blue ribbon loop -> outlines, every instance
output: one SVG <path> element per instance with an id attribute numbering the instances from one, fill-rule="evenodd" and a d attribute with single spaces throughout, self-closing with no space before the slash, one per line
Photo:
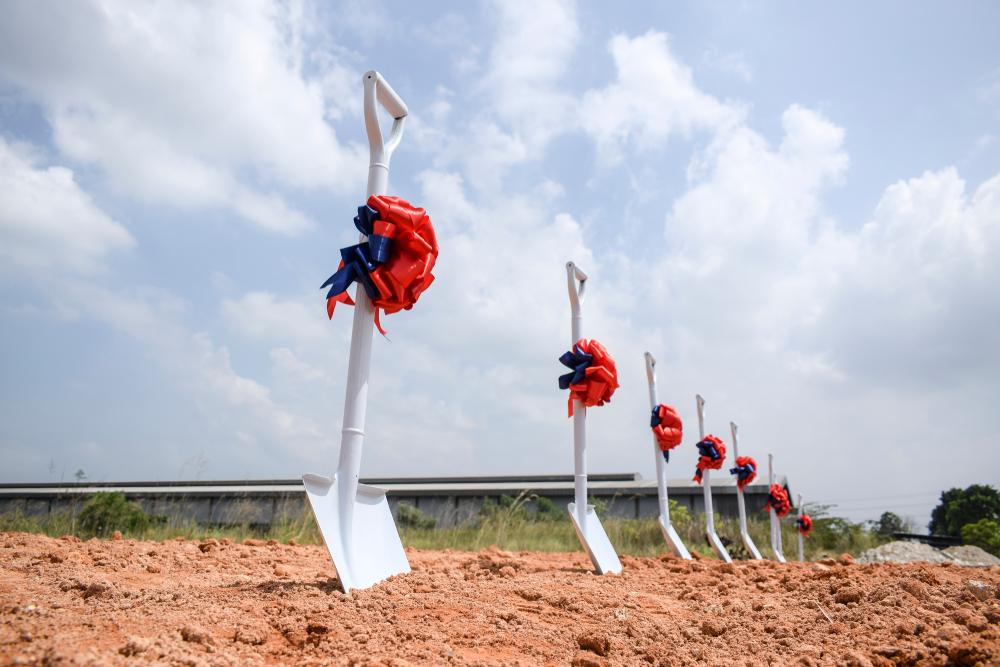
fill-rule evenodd
<path id="1" fill-rule="evenodd" d="M 713 442 L 707 439 L 697 442 L 697 447 L 698 447 L 700 456 L 707 457 L 714 461 L 719 459 L 720 457 Z"/>
<path id="2" fill-rule="evenodd" d="M 652 414 L 650 424 L 650 428 L 654 428 L 658 426 L 662 423 L 662 419 L 659 415 L 659 405 L 652 409 Z"/>
<path id="3" fill-rule="evenodd" d="M 370 276 L 370 272 L 376 269 L 389 259 L 395 241 L 390 237 L 374 234 L 374 222 L 380 219 L 379 212 L 366 205 L 358 207 L 358 215 L 353 219 L 357 230 L 369 237 L 366 241 L 340 250 L 344 265 L 322 285 L 320 289 L 330 286 L 327 300 L 346 291 L 355 280 L 363 286 L 369 298 L 373 300 L 379 297 L 380 293 Z"/>
<path id="4" fill-rule="evenodd" d="M 573 371 L 559 377 L 559 386 L 561 390 L 567 390 L 572 385 L 578 384 L 586 378 L 586 369 L 591 366 L 593 359 L 593 355 L 587 354 L 576 344 L 573 351 L 567 352 L 558 359 L 565 366 Z"/>
<path id="5" fill-rule="evenodd" d="M 731 469 L 730 468 L 730 473 L 737 476 L 738 482 L 743 482 L 756 472 L 754 467 L 748 463 L 748 464 Z"/>

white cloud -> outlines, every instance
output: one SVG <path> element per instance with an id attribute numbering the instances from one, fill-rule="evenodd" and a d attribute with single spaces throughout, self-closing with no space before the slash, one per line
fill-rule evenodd
<path id="1" fill-rule="evenodd" d="M 8 272 L 12 268 L 34 272 L 72 272 L 91 273 L 102 268 L 102 259 L 113 250 L 133 247 L 136 241 L 127 230 L 100 210 L 74 180 L 73 172 L 63 167 L 38 168 L 27 149 L 20 151 L 0 137 L 0 190 L 3 194 L 0 206 L 0 254 Z"/>
<path id="2" fill-rule="evenodd" d="M 361 145 L 342 146 L 326 119 L 357 113 L 356 95 L 347 96 L 347 80 L 361 78 L 326 51 L 312 59 L 304 33 L 309 21 L 295 7 L 267 1 L 240 4 L 155 2 L 138 5 L 111 0 L 67 6 L 57 3 L 6 4 L 0 15 L 0 76 L 26 90 L 44 106 L 58 147 L 73 159 L 100 165 L 119 192 L 135 199 L 184 207 L 225 206 L 264 228 L 296 235 L 314 224 L 288 204 L 276 188 L 328 188 L 338 193 L 354 192 L 362 183 L 366 153 Z"/>
<path id="3" fill-rule="evenodd" d="M 714 130 L 740 122 L 744 115 L 742 108 L 722 103 L 713 97 L 700 91 L 694 83 L 691 69 L 671 55 L 666 34 L 652 30 L 634 39 L 618 34 L 610 40 L 608 47 L 617 67 L 617 81 L 602 89 L 589 91 L 584 95 L 580 114 L 582 126 L 596 141 L 605 160 L 615 162 L 621 159 L 622 144 L 633 139 L 637 150 L 661 146 L 672 133 L 688 134 L 697 129 Z"/>
<path id="4" fill-rule="evenodd" d="M 250 292 L 238 300 L 226 299 L 222 301 L 221 312 L 233 330 L 251 338 L 268 341 L 292 341 L 296 343 L 310 342 L 318 343 L 331 338 L 330 326 L 325 313 L 325 305 L 320 293 L 310 302 L 290 301 L 276 301 L 276 295 L 268 292 Z"/>

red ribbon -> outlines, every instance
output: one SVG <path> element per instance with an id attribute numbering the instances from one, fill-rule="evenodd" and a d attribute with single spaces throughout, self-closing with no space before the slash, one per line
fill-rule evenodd
<path id="1" fill-rule="evenodd" d="M 726 448 L 722 440 L 712 435 L 707 435 L 698 445 L 700 451 L 704 451 L 701 443 L 712 443 L 717 454 L 715 458 L 703 454 L 699 458 L 695 475 L 692 481 L 702 484 L 702 472 L 707 469 L 717 470 L 721 469 L 726 453 Z"/>
<path id="2" fill-rule="evenodd" d="M 787 493 L 783 488 L 777 484 L 773 484 L 770 489 L 767 502 L 765 509 L 773 508 L 778 517 L 784 517 L 789 513 L 791 506 Z"/>
<path id="3" fill-rule="evenodd" d="M 661 450 L 665 452 L 673 449 L 682 443 L 682 422 L 680 418 L 673 407 L 660 404 L 657 407 L 656 414 L 660 421 L 660 423 L 652 428 L 654 434 L 657 442 Z"/>
<path id="4" fill-rule="evenodd" d="M 379 291 L 379 297 L 372 300 L 375 311 L 375 323 L 381 333 L 386 335 L 379 322 L 379 308 L 388 314 L 411 309 L 421 295 L 435 279 L 431 273 L 439 252 L 438 244 L 432 222 L 424 209 L 415 207 L 398 197 L 371 195 L 366 204 L 378 212 L 380 220 L 375 223 L 375 233 L 393 238 L 393 248 L 388 260 L 368 274 Z M 328 299 L 327 311 L 331 320 L 337 302 L 353 306 L 354 302 L 345 291 Z"/>
<path id="5" fill-rule="evenodd" d="M 586 354 L 593 355 L 593 360 L 590 366 L 585 369 L 586 376 L 584 380 L 577 384 L 569 385 L 570 395 L 568 401 L 568 413 L 571 418 L 574 412 L 573 407 L 574 399 L 579 399 L 585 407 L 601 406 L 610 401 L 612 394 L 619 387 L 615 362 L 604 347 L 595 340 L 582 339 L 573 347 L 578 347 Z"/>

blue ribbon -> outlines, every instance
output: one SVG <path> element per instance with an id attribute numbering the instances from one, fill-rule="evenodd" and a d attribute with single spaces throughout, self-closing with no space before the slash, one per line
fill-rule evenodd
<path id="1" fill-rule="evenodd" d="M 719 459 L 720 457 L 713 442 L 707 439 L 697 442 L 697 447 L 698 447 L 700 456 L 708 457 L 714 461 Z"/>
<path id="2" fill-rule="evenodd" d="M 584 353 L 578 345 L 574 345 L 574 350 L 566 353 L 558 359 L 565 366 L 573 371 L 559 377 L 559 386 L 561 390 L 565 390 L 569 389 L 570 385 L 578 384 L 586 378 L 586 369 L 591 366 L 593 359 L 592 355 Z"/>
<path id="3" fill-rule="evenodd" d="M 756 472 L 753 466 L 748 463 L 748 464 L 731 469 L 729 473 L 737 475 L 738 482 L 742 482 L 744 481 Z"/>
<path id="4" fill-rule="evenodd" d="M 344 265 L 322 285 L 320 289 L 330 286 L 327 300 L 346 291 L 355 280 L 363 286 L 369 298 L 374 300 L 381 294 L 369 274 L 387 261 L 395 244 L 392 238 L 374 234 L 374 222 L 381 219 L 378 211 L 365 205 L 358 208 L 358 215 L 353 219 L 357 229 L 368 237 L 366 242 L 340 249 Z"/>
<path id="5" fill-rule="evenodd" d="M 658 426 L 662 423 L 662 419 L 659 415 L 659 409 L 660 405 L 653 408 L 652 413 L 650 424 L 650 428 L 654 428 Z"/>

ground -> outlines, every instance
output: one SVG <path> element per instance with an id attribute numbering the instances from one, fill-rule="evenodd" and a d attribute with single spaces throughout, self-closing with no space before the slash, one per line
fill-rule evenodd
<path id="1" fill-rule="evenodd" d="M 324 547 L 256 543 L 96 541 L 10 533 L 0 535 L 0 664 L 87 665 L 448 665 L 742 665 L 1000 665 L 1000 568 L 969 568 L 946 564 L 854 564 L 848 556 L 821 564 L 695 561 L 623 558 L 623 574 L 596 576 L 582 553 L 509 553 L 495 548 L 477 553 L 406 550 L 413 571 L 347 597 L 340 592 Z"/>

